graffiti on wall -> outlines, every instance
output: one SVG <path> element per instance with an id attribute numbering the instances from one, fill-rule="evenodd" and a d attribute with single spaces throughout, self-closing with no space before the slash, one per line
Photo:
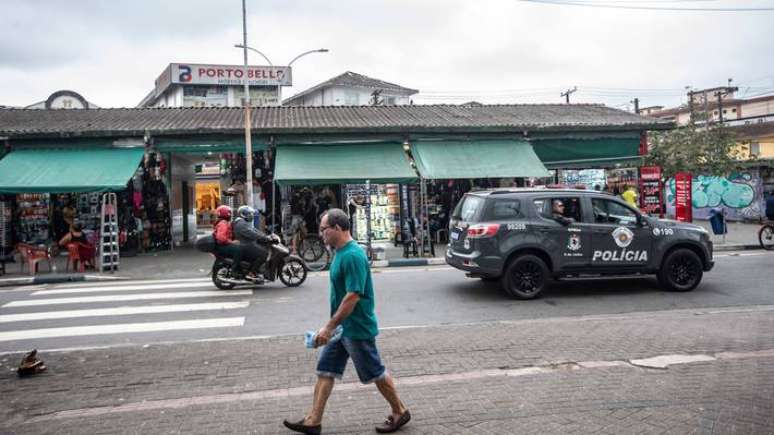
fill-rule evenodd
<path id="1" fill-rule="evenodd" d="M 757 170 L 753 170 L 733 174 L 727 177 L 697 175 L 692 179 L 692 195 L 693 217 L 697 219 L 708 219 L 713 208 L 721 208 L 725 209 L 726 218 L 730 220 L 756 219 L 760 217 L 764 209 L 763 184 Z M 667 211 L 669 215 L 674 215 L 675 199 L 675 183 L 673 178 L 667 182 L 666 194 L 667 198 Z"/>

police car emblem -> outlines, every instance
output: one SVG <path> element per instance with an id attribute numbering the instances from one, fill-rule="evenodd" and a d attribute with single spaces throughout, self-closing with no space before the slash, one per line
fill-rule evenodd
<path id="1" fill-rule="evenodd" d="M 634 235 L 631 230 L 625 227 L 618 227 L 613 231 L 612 235 L 616 244 L 620 247 L 624 248 L 628 247 L 631 243 Z"/>
<path id="2" fill-rule="evenodd" d="M 577 251 L 582 248 L 581 247 L 581 242 L 580 238 L 578 234 L 571 234 L 569 238 L 567 248 L 572 251 Z"/>

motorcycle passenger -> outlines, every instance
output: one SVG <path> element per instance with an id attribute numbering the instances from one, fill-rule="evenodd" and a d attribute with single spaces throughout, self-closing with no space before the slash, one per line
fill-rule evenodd
<path id="1" fill-rule="evenodd" d="M 255 211 L 251 206 L 243 205 L 238 208 L 237 213 L 238 217 L 234 222 L 234 236 L 239 241 L 243 259 L 251 263 L 249 273 L 255 274 L 266 260 L 268 255 L 268 251 L 264 245 L 272 243 L 272 239 L 254 227 L 253 223 Z"/>
<path id="2" fill-rule="evenodd" d="M 214 226 L 213 236 L 215 240 L 216 246 L 215 250 L 218 255 L 222 257 L 232 258 L 234 264 L 232 268 L 233 275 L 237 277 L 241 276 L 240 265 L 242 254 L 238 241 L 233 238 L 233 230 L 231 221 L 232 213 L 232 209 L 228 206 L 222 205 L 216 208 L 217 221 Z"/>

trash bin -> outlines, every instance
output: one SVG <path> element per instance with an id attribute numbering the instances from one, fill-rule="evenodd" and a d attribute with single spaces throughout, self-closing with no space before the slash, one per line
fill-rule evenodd
<path id="1" fill-rule="evenodd" d="M 720 208 L 713 208 L 710 212 L 709 220 L 714 234 L 717 235 L 727 234 L 727 227 L 725 221 L 723 210 Z"/>

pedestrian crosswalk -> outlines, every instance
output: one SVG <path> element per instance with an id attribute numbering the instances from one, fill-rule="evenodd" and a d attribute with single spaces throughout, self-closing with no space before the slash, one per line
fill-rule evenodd
<path id="1" fill-rule="evenodd" d="M 2 344 L 21 341 L 35 345 L 31 340 L 59 339 L 117 334 L 161 333 L 175 331 L 238 328 L 245 324 L 245 312 L 255 300 L 252 289 L 216 290 L 209 278 L 191 279 L 132 281 L 97 283 L 66 284 L 48 288 L 35 288 L 28 292 L 10 291 L 0 301 L 0 351 L 4 350 Z M 284 302 L 286 298 L 276 298 L 270 302 Z"/>

